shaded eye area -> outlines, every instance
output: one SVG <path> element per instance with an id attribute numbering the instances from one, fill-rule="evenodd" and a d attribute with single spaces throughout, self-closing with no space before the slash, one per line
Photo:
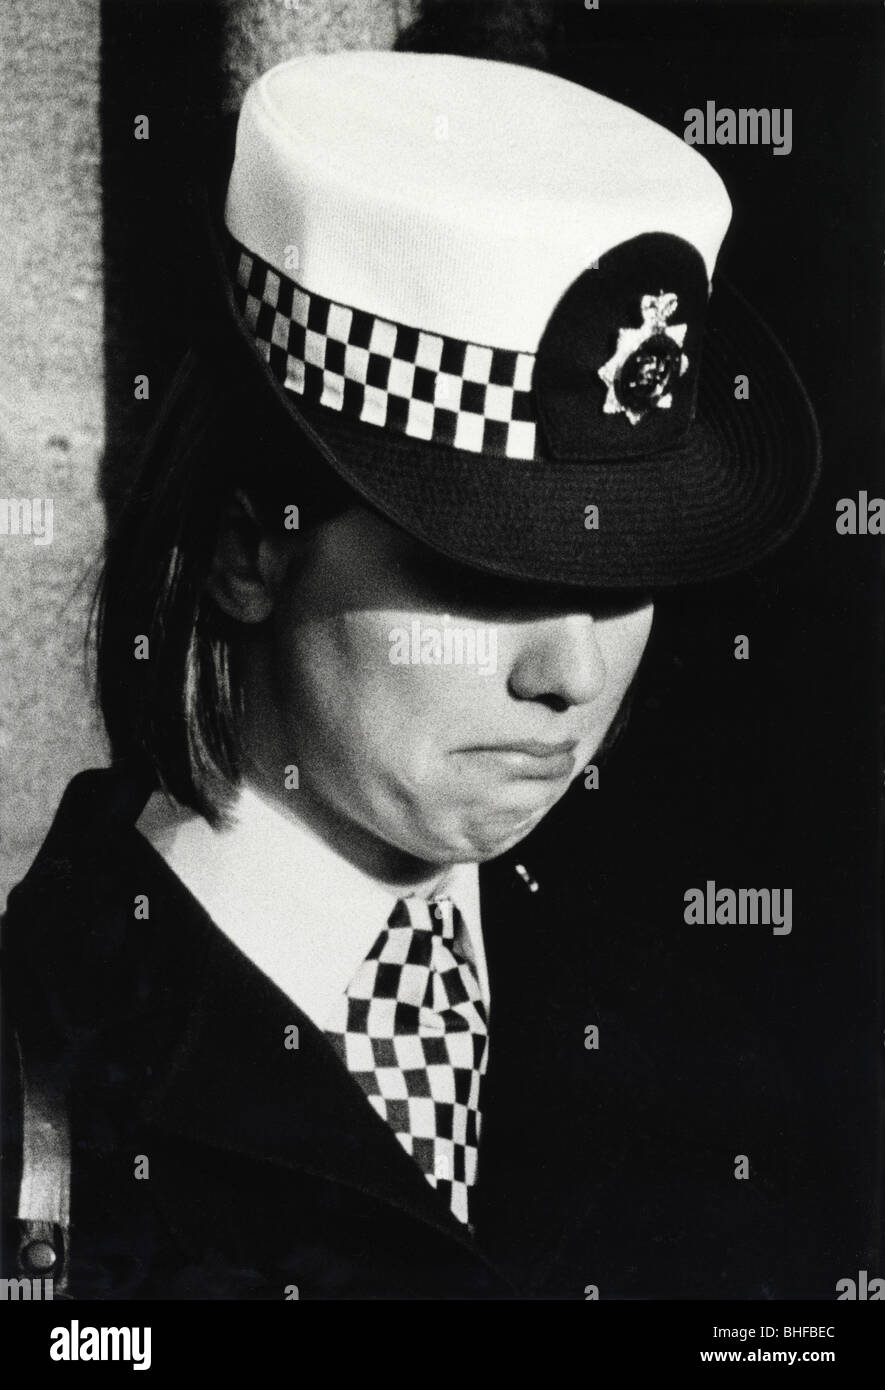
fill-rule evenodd
<path id="1" fill-rule="evenodd" d="M 418 599 L 438 608 L 491 621 L 514 622 L 585 612 L 600 621 L 626 616 L 647 606 L 651 601 L 650 594 L 639 590 L 604 590 L 537 584 L 484 572 L 461 564 L 419 544 L 406 547 L 399 558 L 401 572 Z"/>

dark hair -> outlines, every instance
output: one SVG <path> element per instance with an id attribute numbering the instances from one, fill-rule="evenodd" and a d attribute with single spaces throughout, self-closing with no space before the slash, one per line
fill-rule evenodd
<path id="1" fill-rule="evenodd" d="M 274 401 L 222 370 L 203 352 L 193 349 L 185 356 L 140 453 L 134 482 L 107 535 L 104 564 L 94 602 L 97 695 L 115 762 L 126 761 L 135 772 L 218 825 L 240 777 L 241 686 L 237 658 L 237 624 L 219 610 L 206 588 L 226 507 L 238 488 L 246 492 L 264 522 L 283 527 L 285 506 L 297 505 L 300 532 L 342 511 L 353 498 Z M 147 659 L 137 659 L 135 643 L 147 638 Z"/>

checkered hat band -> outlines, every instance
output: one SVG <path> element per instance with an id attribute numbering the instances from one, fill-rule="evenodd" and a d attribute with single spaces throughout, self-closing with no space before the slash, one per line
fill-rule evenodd
<path id="1" fill-rule="evenodd" d="M 235 300 L 272 372 L 285 388 L 309 401 L 356 420 L 427 442 L 496 457 L 529 460 L 536 458 L 536 428 L 532 384 L 535 354 L 469 343 L 389 321 L 311 293 L 235 241 Z"/>

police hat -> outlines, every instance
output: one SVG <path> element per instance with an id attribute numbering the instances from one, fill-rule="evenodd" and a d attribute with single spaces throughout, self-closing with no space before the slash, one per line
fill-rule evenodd
<path id="1" fill-rule="evenodd" d="M 352 490 L 406 531 L 459 562 L 519 579 L 596 587 L 660 588 L 716 577 L 748 566 L 786 540 L 806 509 L 819 469 L 819 436 L 810 402 L 785 353 L 753 309 L 714 272 L 732 209 L 722 181 L 704 158 L 674 134 L 618 102 L 540 71 L 487 60 L 434 54 L 347 52 L 288 60 L 249 87 L 241 109 L 224 211 L 228 306 L 237 331 L 293 419 Z"/>

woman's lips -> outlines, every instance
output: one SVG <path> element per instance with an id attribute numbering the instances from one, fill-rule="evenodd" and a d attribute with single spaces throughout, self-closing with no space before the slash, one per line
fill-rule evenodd
<path id="1" fill-rule="evenodd" d="M 546 781 L 557 781 L 569 776 L 574 769 L 574 753 L 578 743 L 571 741 L 548 743 L 537 740 L 501 744 L 469 747 L 461 752 L 475 758 L 499 776 Z"/>

